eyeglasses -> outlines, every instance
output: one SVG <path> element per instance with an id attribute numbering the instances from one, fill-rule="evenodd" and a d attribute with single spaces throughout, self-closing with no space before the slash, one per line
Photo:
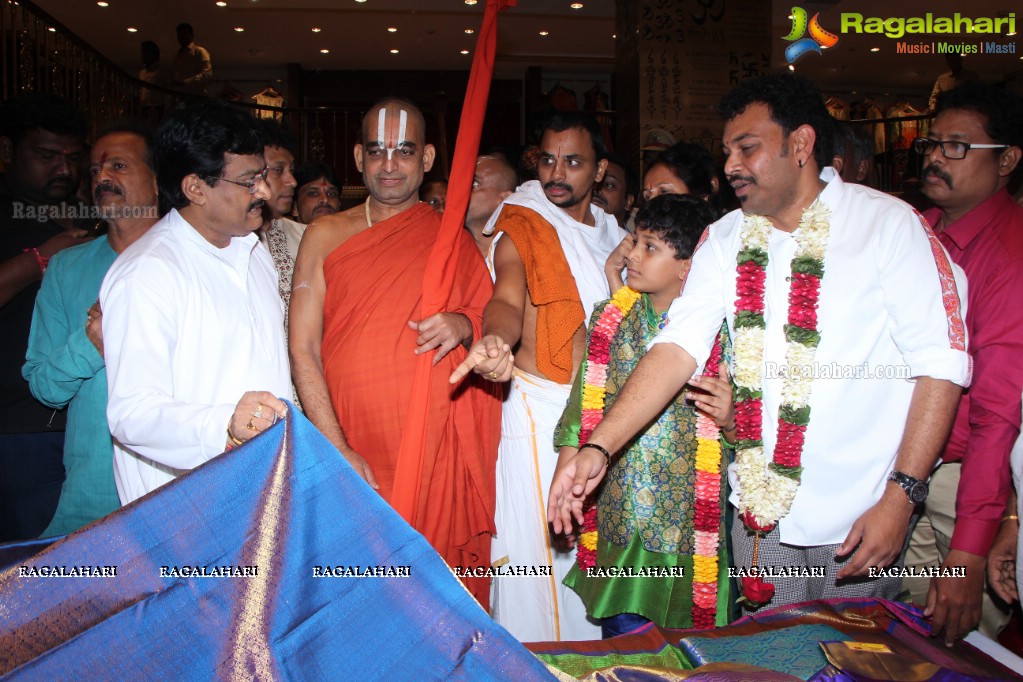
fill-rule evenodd
<path id="1" fill-rule="evenodd" d="M 248 189 L 249 194 L 254 194 L 257 185 L 260 181 L 265 182 L 270 171 L 269 167 L 264 167 L 264 169 L 259 173 L 253 176 L 251 179 L 242 181 L 232 180 L 222 177 L 216 178 L 207 178 L 210 180 L 220 180 L 243 187 Z"/>
<path id="2" fill-rule="evenodd" d="M 1009 147 L 1009 145 L 1001 144 L 976 144 L 957 141 L 939 141 L 921 137 L 915 140 L 913 144 L 914 151 L 920 155 L 925 156 L 931 153 L 935 147 L 940 147 L 942 154 L 945 158 L 954 160 L 963 159 L 970 149 L 1001 149 Z"/>

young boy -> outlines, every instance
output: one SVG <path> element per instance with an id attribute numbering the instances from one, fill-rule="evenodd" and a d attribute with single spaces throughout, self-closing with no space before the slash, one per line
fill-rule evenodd
<path id="1" fill-rule="evenodd" d="M 723 469 L 719 430 L 734 437 L 732 394 L 718 344 L 704 373 L 666 408 L 659 418 L 609 463 L 611 467 L 591 509 L 587 511 L 578 542 L 578 562 L 564 581 L 585 601 L 589 617 L 601 620 L 604 638 L 627 632 L 649 621 L 671 628 L 709 627 L 726 624 L 729 606 L 724 518 Z M 590 323 L 586 355 L 554 438 L 560 452 L 559 465 L 573 456 L 599 422 L 654 337 L 665 324 L 668 309 L 684 283 L 698 239 L 715 216 L 708 203 L 691 195 L 660 195 L 649 202 L 637 213 L 635 242 L 627 258 L 628 284 L 595 308 Z"/>

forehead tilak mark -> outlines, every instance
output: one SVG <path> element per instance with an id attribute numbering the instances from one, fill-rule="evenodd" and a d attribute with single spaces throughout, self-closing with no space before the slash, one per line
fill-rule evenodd
<path id="1" fill-rule="evenodd" d="M 406 136 L 407 121 L 408 115 L 406 110 L 401 109 L 399 113 L 399 124 L 398 139 L 392 144 L 385 144 L 385 138 L 386 123 L 387 113 L 386 108 L 380 108 L 378 115 L 378 120 L 377 139 L 380 145 L 384 147 L 386 151 L 388 160 L 391 160 L 396 149 L 407 141 Z"/>

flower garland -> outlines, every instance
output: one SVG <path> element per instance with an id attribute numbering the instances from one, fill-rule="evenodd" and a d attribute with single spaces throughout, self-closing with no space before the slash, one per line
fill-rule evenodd
<path id="1" fill-rule="evenodd" d="M 718 575 L 718 555 L 721 519 L 720 508 L 721 446 L 718 427 L 713 420 L 702 413 L 697 414 L 697 438 L 694 525 L 693 626 L 697 628 L 714 627 L 717 607 Z M 605 406 L 607 367 L 610 357 L 610 344 L 622 322 L 640 298 L 640 294 L 626 286 L 617 291 L 600 316 L 591 334 L 590 348 L 585 361 L 579 445 L 585 444 L 603 417 Z M 583 571 L 595 565 L 598 532 L 596 498 L 591 496 L 585 504 L 584 519 L 577 547 L 577 563 Z M 717 376 L 722 357 L 722 349 L 719 337 L 705 366 L 704 376 Z M 657 327 L 662 330 L 667 321 L 665 312 Z"/>
<path id="2" fill-rule="evenodd" d="M 718 555 L 721 519 L 720 494 L 722 451 L 719 428 L 712 418 L 697 411 L 697 439 L 694 523 L 693 627 L 698 628 L 710 628 L 714 626 L 717 608 L 718 578 Z M 704 376 L 717 376 L 722 359 L 722 343 L 719 335 L 704 369 Z"/>
<path id="3" fill-rule="evenodd" d="M 590 344 L 584 367 L 579 370 L 584 372 L 579 446 L 587 443 L 594 430 L 603 418 L 605 404 L 607 369 L 610 358 L 610 345 L 623 320 L 641 297 L 640 293 L 624 285 L 613 296 L 600 315 L 591 333 Z M 583 571 L 595 565 L 597 541 L 597 514 L 595 497 L 591 496 L 584 505 L 584 518 L 577 546 L 577 563 Z"/>
<path id="4" fill-rule="evenodd" d="M 753 562 L 756 567 L 759 536 L 770 532 L 789 511 L 800 484 L 802 450 L 810 413 L 809 400 L 812 387 L 812 369 L 820 337 L 816 312 L 830 227 L 830 209 L 816 200 L 802 215 L 795 236 L 797 247 L 792 261 L 787 321 L 785 325 L 787 370 L 783 380 L 777 439 L 773 458 L 770 462 L 764 452 L 762 436 L 762 406 L 764 337 L 766 328 L 764 316 L 764 292 L 771 222 L 763 216 L 746 215 L 743 222 L 737 264 L 734 355 L 735 359 L 737 464 L 740 492 L 739 511 L 745 525 L 755 532 Z M 745 600 L 760 606 L 773 596 L 773 586 L 758 578 L 743 578 Z M 748 596 L 752 593 L 758 595 L 755 602 Z"/>

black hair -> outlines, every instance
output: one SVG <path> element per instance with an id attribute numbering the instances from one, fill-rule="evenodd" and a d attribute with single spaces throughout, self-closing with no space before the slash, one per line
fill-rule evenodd
<path id="1" fill-rule="evenodd" d="M 613 163 L 623 169 L 625 175 L 626 195 L 631 196 L 638 200 L 639 196 L 639 179 L 637 174 L 632 167 L 623 162 L 620 158 L 612 154 L 606 154 L 604 158 L 606 158 L 609 164 Z"/>
<path id="2" fill-rule="evenodd" d="M 241 109 L 215 99 L 205 99 L 176 108 L 159 128 L 153 155 L 156 166 L 162 213 L 171 208 L 183 208 L 190 204 L 181 187 L 183 178 L 193 173 L 201 177 L 211 186 L 215 185 L 226 165 L 225 154 L 248 155 L 262 155 L 264 146 L 253 117 Z"/>
<path id="3" fill-rule="evenodd" d="M 297 156 L 297 140 L 292 132 L 272 118 L 256 119 L 256 123 L 264 147 L 277 147 L 290 152 L 293 156 Z"/>
<path id="4" fill-rule="evenodd" d="M 16 147 L 28 132 L 40 129 L 55 134 L 78 138 L 84 140 L 88 127 L 87 122 L 83 114 L 68 101 L 55 95 L 40 93 L 31 93 L 9 99 L 0 106 L 0 135 L 10 139 L 12 147 Z"/>
<path id="5" fill-rule="evenodd" d="M 677 177 L 683 181 L 689 189 L 689 193 L 702 199 L 706 199 L 716 194 L 712 181 L 716 175 L 716 165 L 712 155 L 706 148 L 700 145 L 680 142 L 669 147 L 656 156 L 649 166 L 648 171 L 658 165 L 664 165 Z"/>
<path id="6" fill-rule="evenodd" d="M 587 112 L 578 111 L 556 112 L 544 122 L 539 131 L 539 137 L 541 141 L 547 131 L 562 132 L 573 129 L 581 129 L 589 133 L 595 154 L 595 162 L 607 158 L 608 153 L 600 127 L 595 117 Z"/>
<path id="7" fill-rule="evenodd" d="M 194 30 L 191 24 L 187 23 L 188 22 L 184 22 L 179 24 L 176 28 L 176 32 L 186 31 L 194 36 Z"/>
<path id="8" fill-rule="evenodd" d="M 864 129 L 855 124 L 839 124 L 836 120 L 834 131 L 834 151 L 832 155 L 844 157 L 848 148 L 852 153 L 852 163 L 857 164 L 863 161 L 872 159 L 874 154 L 873 141 Z"/>
<path id="9" fill-rule="evenodd" d="M 790 74 L 764 76 L 743 81 L 735 88 L 723 97 L 718 107 L 719 113 L 726 122 L 732 120 L 744 112 L 751 104 L 763 104 L 768 107 L 772 121 L 782 128 L 783 135 L 787 136 L 802 125 L 810 125 L 815 132 L 814 157 L 820 170 L 830 165 L 833 147 L 831 119 L 819 89 L 810 80 Z"/>
<path id="10" fill-rule="evenodd" d="M 702 235 L 707 226 L 716 220 L 714 209 L 705 201 L 693 195 L 662 194 L 645 203 L 635 217 L 636 230 L 650 230 L 674 249 L 676 259 L 681 260 L 691 258 Z"/>
<path id="11" fill-rule="evenodd" d="M 151 171 L 156 172 L 153 153 L 156 142 L 156 134 L 152 127 L 143 121 L 129 119 L 113 123 L 103 128 L 96 138 L 97 141 L 105 136 L 118 133 L 126 133 L 136 135 L 143 139 L 146 148 L 144 160 Z"/>
<path id="12" fill-rule="evenodd" d="M 941 93 L 936 100 L 935 117 L 950 109 L 971 111 L 980 115 L 984 120 L 984 128 L 989 137 L 997 143 L 1023 148 L 1023 98 L 1011 91 L 980 83 L 969 83 Z M 1023 167 L 1023 163 L 1018 163 L 1013 175 L 1017 175 Z M 999 155 L 1003 150 L 989 150 Z"/>
<path id="13" fill-rule="evenodd" d="M 340 189 L 341 185 L 337 178 L 336 174 L 332 167 L 321 162 L 308 162 L 294 170 L 294 177 L 299 188 L 322 177 L 330 184 Z"/>
<path id="14" fill-rule="evenodd" d="M 443 184 L 446 188 L 448 184 L 448 180 L 442 177 L 436 177 L 424 181 L 420 186 L 419 191 L 420 200 L 422 199 L 425 193 L 434 185 Z"/>

